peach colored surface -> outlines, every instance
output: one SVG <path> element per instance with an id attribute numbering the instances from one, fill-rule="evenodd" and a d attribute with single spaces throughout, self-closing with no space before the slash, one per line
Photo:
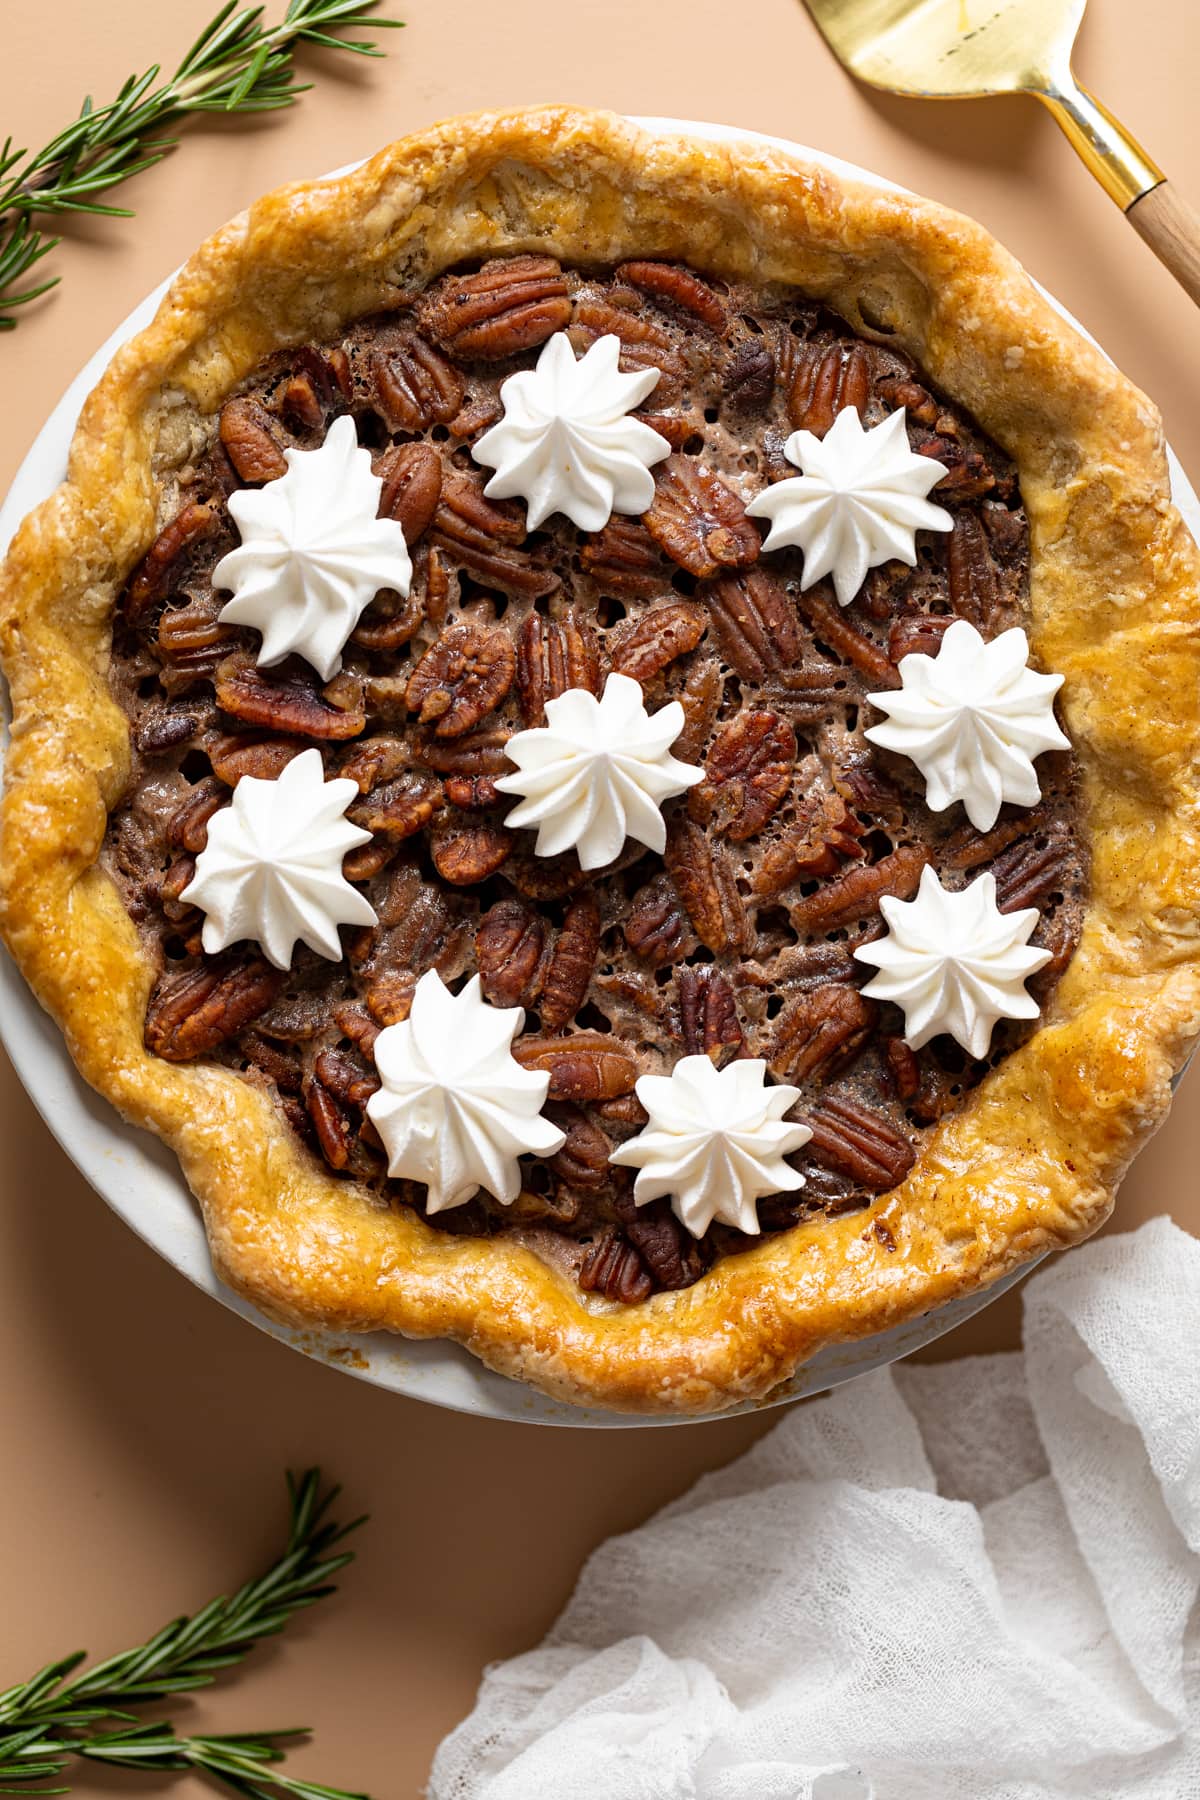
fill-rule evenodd
<path id="1" fill-rule="evenodd" d="M 181 1724 L 246 1728 L 300 1720 L 318 1727 L 318 1742 L 297 1760 L 313 1776 L 399 1800 L 418 1794 L 436 1741 L 469 1706 L 482 1664 L 532 1644 L 557 1612 L 587 1551 L 749 1444 L 767 1420 L 599 1436 L 451 1416 L 365 1387 L 274 1344 L 190 1288 L 111 1217 L 57 1149 L 6 1066 L 0 1072 L 0 1532 L 5 1570 L 0 1618 L 0 1689 L 66 1649 L 114 1650 L 252 1570 L 278 1539 L 282 1467 L 319 1460 L 348 1486 L 348 1503 L 375 1516 L 339 1598 L 213 1696 L 172 1713 Z M 133 305 L 205 235 L 261 190 L 344 163 L 441 116 L 482 106 L 559 99 L 743 125 L 817 144 L 976 215 L 1007 243 L 1159 402 L 1184 465 L 1200 475 L 1200 368 L 1197 313 L 1102 196 L 1033 102 L 903 104 L 856 89 L 831 62 L 798 0 L 502 0 L 387 0 L 409 29 L 390 35 L 387 61 L 360 67 L 314 55 L 317 86 L 292 115 L 188 129 L 178 153 L 125 191 L 136 221 L 69 223 L 54 265 L 65 285 L 0 346 L 0 491 L 69 378 Z M 215 0 L 60 0 L 52 10 L 5 5 L 0 23 L 0 135 L 37 143 L 66 121 L 86 91 L 106 99 L 133 67 L 174 60 L 215 8 Z M 1095 0 L 1080 43 L 1080 71 L 1196 202 L 1194 74 L 1200 65 L 1200 11 L 1187 0 Z M 1165 1210 L 1200 1232 L 1198 1076 L 1121 1193 L 1118 1228 Z M 937 1348 L 938 1355 L 1015 1345 L 1020 1303 L 1014 1294 Z M 93 1797 L 133 1789 L 135 1778 L 86 1773 L 74 1792 Z M 187 1780 L 171 1788 L 183 1800 L 209 1790 Z"/>

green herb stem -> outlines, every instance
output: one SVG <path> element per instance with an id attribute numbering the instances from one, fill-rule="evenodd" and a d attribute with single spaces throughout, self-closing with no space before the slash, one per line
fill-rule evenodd
<path id="1" fill-rule="evenodd" d="M 111 217 L 133 217 L 131 211 L 96 197 L 160 162 L 177 141 L 161 130 L 192 113 L 250 114 L 290 107 L 309 87 L 297 83 L 293 57 L 298 46 L 309 44 L 373 58 L 384 54 L 371 39 L 344 36 L 345 32 L 399 28 L 401 21 L 371 16 L 378 0 L 290 0 L 282 22 L 266 27 L 261 4 L 239 9 L 236 0 L 228 0 L 185 55 L 173 76 L 156 87 L 160 65 L 128 78 L 113 101 L 98 108 L 86 97 L 77 118 L 36 152 L 14 148 L 10 137 L 0 151 L 0 331 L 16 327 L 18 309 L 55 287 L 58 277 L 22 287 L 25 276 L 58 243 L 32 223 L 33 216 L 80 213 Z"/>
<path id="2" fill-rule="evenodd" d="M 283 1759 L 282 1741 L 305 1734 L 303 1729 L 249 1734 L 178 1736 L 171 1724 L 143 1724 L 130 1709 L 209 1686 L 221 1672 L 238 1663 L 262 1639 L 279 1633 L 294 1615 L 335 1591 L 332 1579 L 353 1559 L 353 1552 L 335 1549 L 363 1520 L 341 1525 L 326 1516 L 339 1490 L 321 1492 L 319 1472 L 312 1469 L 299 1479 L 289 1476 L 290 1523 L 287 1542 L 280 1556 L 264 1573 L 229 1596 L 219 1596 L 194 1615 L 177 1618 L 143 1644 L 110 1657 L 78 1674 L 86 1654 L 78 1651 L 45 1666 L 27 1680 L 0 1693 L 0 1794 L 49 1794 L 69 1791 L 43 1784 L 63 1774 L 74 1758 L 151 1771 L 195 1769 L 250 1800 L 366 1800 L 354 1795 L 287 1776 L 276 1766 Z"/>

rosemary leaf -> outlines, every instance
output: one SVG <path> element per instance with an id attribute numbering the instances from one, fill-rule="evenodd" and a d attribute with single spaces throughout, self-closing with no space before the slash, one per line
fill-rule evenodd
<path id="1" fill-rule="evenodd" d="M 371 39 L 341 34 L 399 28 L 402 21 L 373 16 L 378 0 L 290 0 L 281 22 L 267 26 L 261 4 L 239 8 L 237 0 L 227 0 L 188 50 L 171 78 L 159 84 L 159 64 L 126 78 L 114 100 L 98 107 L 86 96 L 77 117 L 36 152 L 14 148 L 10 137 L 0 152 L 0 331 L 17 325 L 17 310 L 55 287 L 57 277 L 26 288 L 20 285 L 27 272 L 58 243 L 33 222 L 37 215 L 84 213 L 107 217 L 132 217 L 131 211 L 95 196 L 155 166 L 176 144 L 175 138 L 161 135 L 161 128 L 194 113 L 254 114 L 291 107 L 310 85 L 297 83 L 293 59 L 297 47 L 307 44 L 367 57 L 384 54 Z"/>
<path id="2" fill-rule="evenodd" d="M 353 1553 L 335 1548 L 364 1522 L 361 1518 L 343 1525 L 327 1517 L 339 1489 L 321 1490 L 319 1472 L 311 1469 L 301 1477 L 288 1476 L 290 1517 L 287 1541 L 277 1561 L 230 1596 L 219 1596 L 195 1613 L 171 1621 L 141 1645 L 122 1651 L 79 1673 L 86 1654 L 78 1651 L 55 1661 L 0 1693 L 0 1794 L 30 1795 L 68 1792 L 41 1784 L 64 1773 L 73 1758 L 133 1769 L 165 1771 L 196 1770 L 250 1800 L 367 1800 L 364 1796 L 303 1781 L 279 1770 L 285 1741 L 305 1735 L 304 1727 L 248 1734 L 179 1736 L 172 1725 L 143 1723 L 128 1709 L 209 1686 L 220 1672 L 239 1662 L 259 1641 L 282 1630 L 294 1615 L 334 1591 L 333 1577 L 353 1559 Z"/>

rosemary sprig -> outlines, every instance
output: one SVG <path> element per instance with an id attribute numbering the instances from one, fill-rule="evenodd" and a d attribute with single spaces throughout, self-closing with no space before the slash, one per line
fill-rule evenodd
<path id="1" fill-rule="evenodd" d="M 252 1734 L 178 1736 L 171 1724 L 142 1724 L 129 1709 L 211 1685 L 219 1673 L 240 1661 L 261 1639 L 279 1633 L 295 1614 L 334 1591 L 333 1577 L 353 1559 L 352 1551 L 330 1552 L 364 1521 L 342 1525 L 325 1517 L 339 1490 L 320 1491 L 319 1470 L 310 1470 L 298 1480 L 289 1474 L 290 1525 L 285 1551 L 264 1573 L 231 1596 L 219 1596 L 194 1615 L 175 1619 L 144 1644 L 119 1653 L 76 1675 L 87 1653 L 67 1655 L 0 1694 L 0 1794 L 44 1794 L 70 1791 L 39 1785 L 62 1774 L 73 1757 L 133 1768 L 201 1771 L 249 1800 L 366 1800 L 282 1774 L 280 1742 L 304 1733 L 303 1729 Z"/>
<path id="2" fill-rule="evenodd" d="M 347 37 L 342 32 L 399 28 L 402 21 L 370 17 L 378 0 L 290 0 L 282 22 L 264 26 L 262 4 L 238 10 L 237 0 L 228 0 L 185 55 L 173 77 L 155 87 L 160 65 L 128 78 L 114 101 L 97 108 L 87 96 L 77 118 L 37 152 L 14 148 L 10 137 L 0 151 L 0 331 L 16 327 L 16 310 L 55 286 L 57 276 L 23 289 L 18 283 L 56 243 L 31 222 L 33 216 L 80 212 L 112 217 L 132 217 L 131 211 L 95 197 L 158 163 L 178 140 L 160 135 L 162 128 L 194 112 L 247 113 L 284 109 L 310 88 L 296 81 L 293 60 L 296 47 L 306 43 L 371 57 L 384 54 L 370 39 Z"/>

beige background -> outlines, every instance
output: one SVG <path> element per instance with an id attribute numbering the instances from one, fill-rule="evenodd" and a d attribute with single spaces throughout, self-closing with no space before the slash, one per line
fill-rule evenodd
<path id="1" fill-rule="evenodd" d="M 107 1653 L 247 1574 L 277 1541 L 283 1466 L 319 1460 L 348 1486 L 348 1504 L 375 1515 L 340 1597 L 208 1700 L 176 1710 L 177 1721 L 234 1729 L 303 1720 L 320 1735 L 299 1766 L 385 1800 L 417 1794 L 436 1741 L 469 1706 L 482 1664 L 532 1644 L 562 1604 L 584 1553 L 747 1445 L 768 1420 L 606 1435 L 506 1426 L 446 1414 L 375 1391 L 276 1345 L 192 1290 L 112 1218 L 51 1141 L 6 1064 L 0 1074 L 0 1462 L 0 1688 L 78 1644 Z M 54 265 L 65 285 L 0 344 L 0 490 L 68 380 L 132 305 L 206 234 L 263 189 L 346 162 L 442 115 L 494 104 L 560 99 L 739 124 L 796 137 L 861 162 L 983 219 L 1159 402 L 1183 462 L 1200 473 L 1200 373 L 1194 309 L 1122 222 L 1033 102 L 902 104 L 855 89 L 830 60 L 797 0 L 458 0 L 387 0 L 409 29 L 389 35 L 387 61 L 364 66 L 314 55 L 315 89 L 294 113 L 252 124 L 191 125 L 174 157 L 124 191 L 137 221 L 69 223 Z M 0 21 L 0 135 L 37 143 L 66 122 L 87 90 L 103 101 L 133 67 L 176 58 L 209 16 L 216 0 L 60 0 L 50 9 L 4 4 Z M 1080 70 L 1197 202 L 1200 198 L 1194 147 L 1200 12 L 1189 0 L 1095 0 L 1080 44 Z M 1117 1225 L 1166 1211 L 1200 1231 L 1198 1090 L 1186 1096 L 1125 1185 Z M 939 1354 L 1017 1343 L 1020 1305 L 1014 1295 L 940 1347 Z M 89 1797 L 133 1788 L 135 1779 L 92 1774 L 75 1791 Z"/>

